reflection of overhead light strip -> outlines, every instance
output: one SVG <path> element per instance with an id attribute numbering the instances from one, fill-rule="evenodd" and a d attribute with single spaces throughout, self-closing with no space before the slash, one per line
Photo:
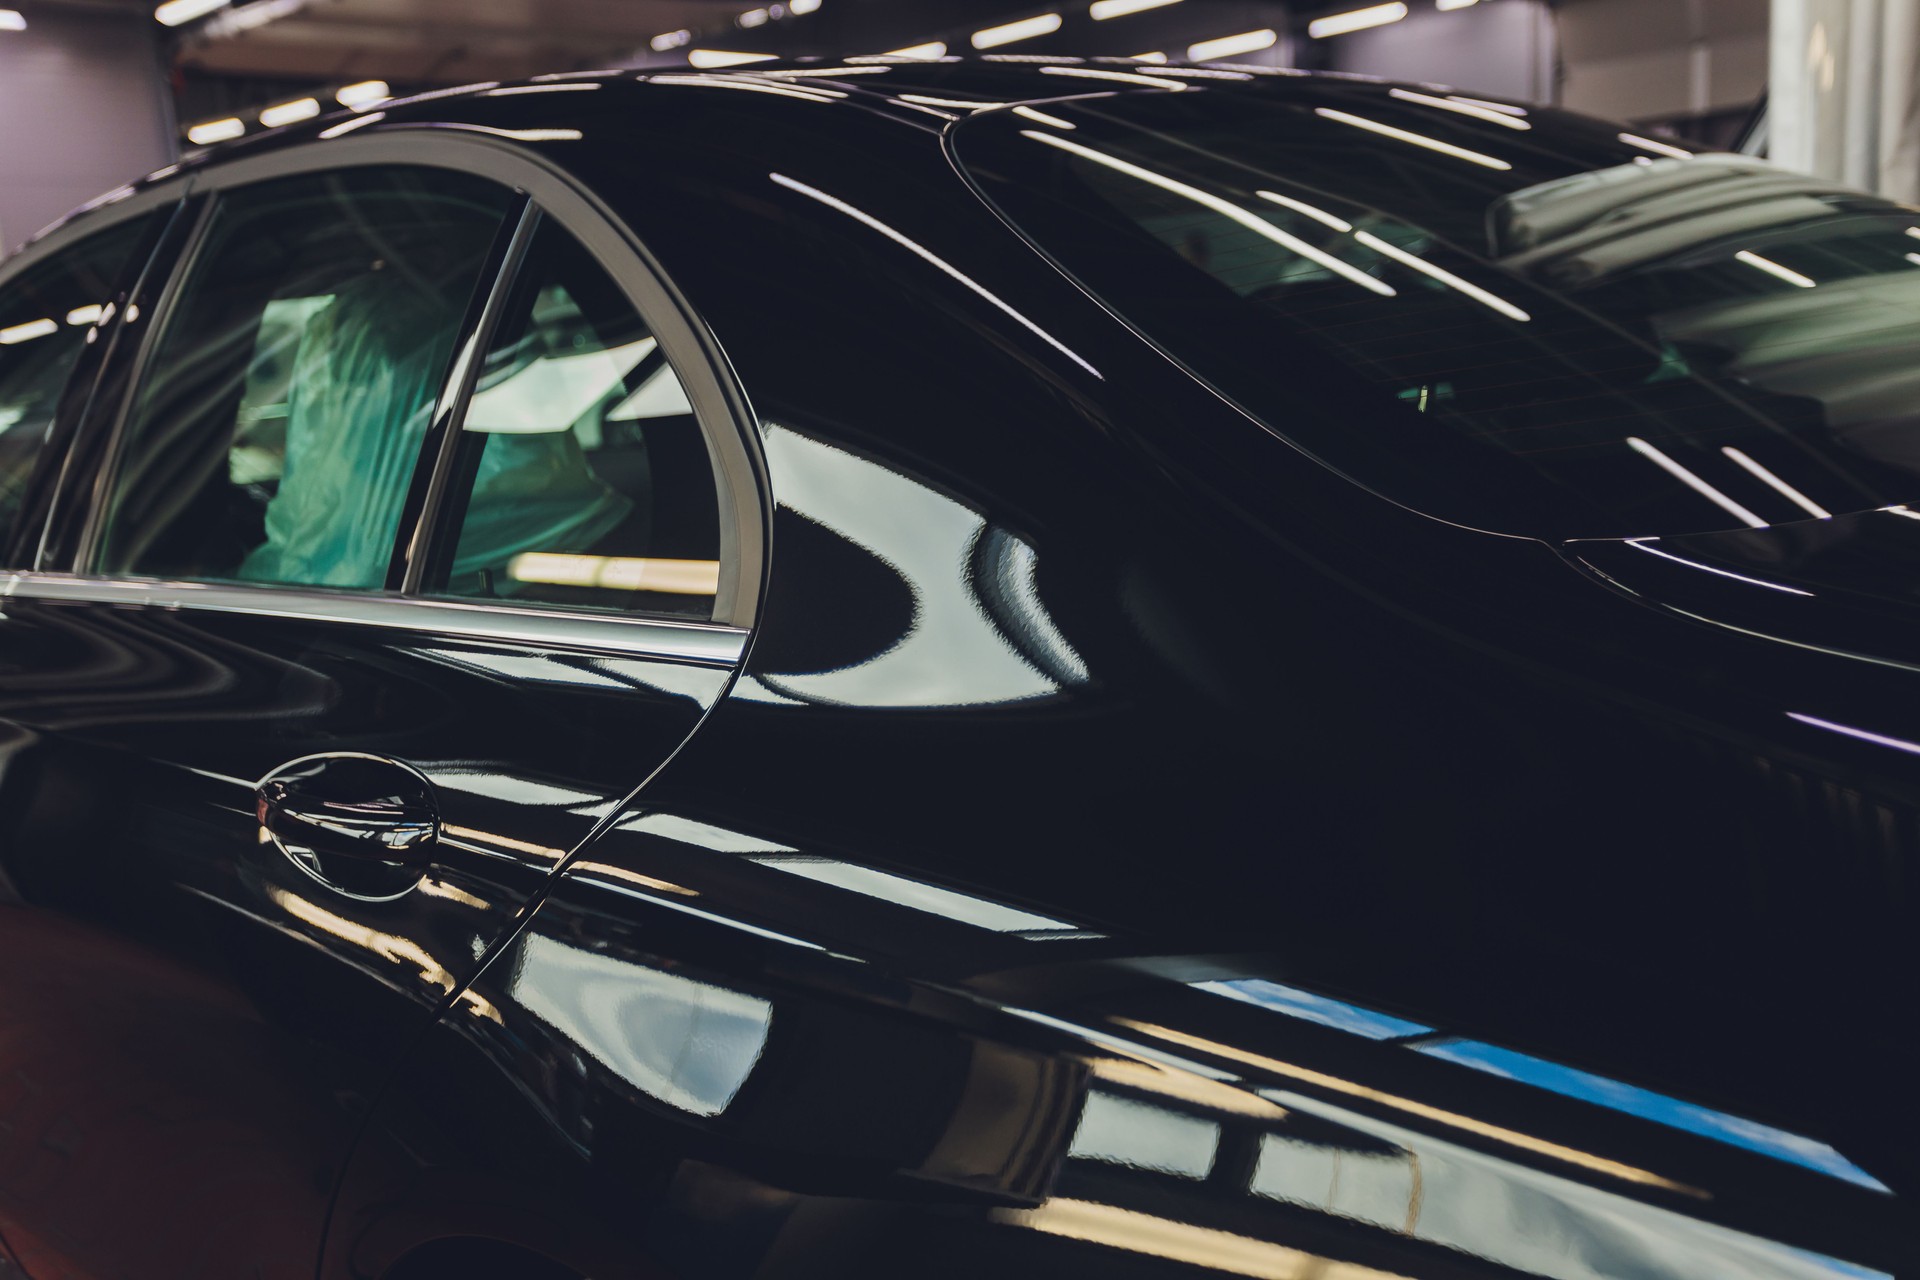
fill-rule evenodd
<path id="1" fill-rule="evenodd" d="M 1183 90 L 1189 87 L 1179 81 L 1145 75 L 1072 66 L 1047 65 L 1040 68 L 1043 74 L 1104 80 L 1148 86 L 1166 90 Z"/>
<path id="2" fill-rule="evenodd" d="M 1149 51 L 1132 55 L 1132 60 L 1141 62 L 1154 63 L 1164 63 L 1168 62 L 1168 56 L 1165 52 L 1155 51 Z"/>
<path id="3" fill-rule="evenodd" d="M 386 119 L 386 112 L 374 112 L 330 127 L 321 131 L 318 136 L 321 139 L 330 139 L 339 137 L 364 127 L 376 124 Z"/>
<path id="4" fill-rule="evenodd" d="M 1895 505 L 1881 508 L 1877 510 L 1912 519 L 1920 520 L 1920 513 L 1902 505 Z"/>
<path id="5" fill-rule="evenodd" d="M 1753 528 L 1767 528 L 1769 523 L 1732 499 L 1660 450 L 1643 439 L 1629 436 L 1625 442 L 1631 449 L 1652 461 L 1680 481 Z"/>
<path id="6" fill-rule="evenodd" d="M 735 20 L 737 25 L 744 29 L 753 29 L 767 24 L 772 19 L 772 13 L 767 7 L 743 12 L 737 16 Z"/>
<path id="7" fill-rule="evenodd" d="M 662 880 L 623 868 L 599 862 L 580 862 L 572 869 L 576 872 L 584 872 L 629 883 L 644 888 L 676 895 L 694 897 L 700 896 L 698 891 L 678 884 Z"/>
<path id="8" fill-rule="evenodd" d="M 267 886 L 268 896 L 291 915 L 310 926 L 395 963 L 410 964 L 418 969 L 420 979 L 449 995 L 459 984 L 451 973 L 418 943 L 410 939 L 370 928 L 329 911 L 301 896 L 275 886 Z"/>
<path id="9" fill-rule="evenodd" d="M 947 46 L 944 42 L 933 41 L 891 51 L 885 56 L 924 60 L 938 59 L 946 55 Z"/>
<path id="10" fill-rule="evenodd" d="M 1702 571 L 1745 583 L 1805 597 L 1814 596 L 1812 592 L 1735 573 L 1674 555 L 1649 545 L 1646 540 L 1629 539 L 1626 544 L 1638 550 Z"/>
<path id="11" fill-rule="evenodd" d="M 977 110 L 1008 105 L 1001 101 L 948 99 L 908 93 L 898 95 L 899 100 L 924 105 L 970 110 Z"/>
<path id="12" fill-rule="evenodd" d="M 71 326 L 91 325 L 98 322 L 103 314 L 105 308 L 100 304 L 93 304 L 73 309 L 67 312 L 65 319 L 67 324 Z"/>
<path id="13" fill-rule="evenodd" d="M 1340 218 L 1317 207 L 1272 191 L 1262 189 L 1255 192 L 1258 197 L 1291 209 L 1320 222 L 1340 232 L 1351 232 L 1353 228 L 1351 224 Z"/>
<path id="14" fill-rule="evenodd" d="M 12 9 L 0 9 L 0 30 L 22 31 L 28 28 L 25 18 L 19 11 Z"/>
<path id="15" fill-rule="evenodd" d="M 1513 167 L 1508 162 L 1419 134 L 1329 108 L 1315 108 L 1316 115 L 1344 123 L 1428 149 L 1497 170 L 1509 170 Z"/>
<path id="16" fill-rule="evenodd" d="M 925 882 L 838 860 L 816 857 L 773 854 L 750 857 L 749 861 L 802 878 L 929 915 L 934 915 L 991 932 L 1010 933 L 1038 930 L 1077 930 L 1077 925 Z"/>
<path id="17" fill-rule="evenodd" d="M 1905 234 L 1910 237 L 1920 239 L 1920 227 L 1916 227 L 1910 226 L 1905 229 Z"/>
<path id="18" fill-rule="evenodd" d="M 1404 19 L 1408 13 L 1408 5 L 1396 1 L 1315 19 L 1307 25 L 1310 38 L 1321 39 L 1388 24 Z"/>
<path id="19" fill-rule="evenodd" d="M 1037 37 L 1055 32 L 1060 28 L 1062 20 L 1058 13 L 1048 13 L 977 31 L 971 37 L 971 44 L 977 49 L 987 49 Z"/>
<path id="20" fill-rule="evenodd" d="M 689 29 L 680 29 L 654 36 L 650 41 L 650 48 L 656 52 L 666 52 L 690 43 L 694 33 Z"/>
<path id="21" fill-rule="evenodd" d="M 318 101 L 310 96 L 270 106 L 260 111 L 258 119 L 264 127 L 275 128 L 310 119 L 320 114 L 321 109 Z"/>
<path id="22" fill-rule="evenodd" d="M 702 596 L 717 595 L 721 567 L 717 561 L 528 552 L 512 557 L 507 572 L 517 582 Z"/>
<path id="23" fill-rule="evenodd" d="M 847 97 L 846 92 L 810 86 L 805 87 L 762 83 L 751 80 L 695 75 L 657 74 L 646 77 L 650 83 L 727 89 L 763 93 L 818 102 L 829 102 Z"/>
<path id="24" fill-rule="evenodd" d="M 58 331 L 59 325 L 50 318 L 41 318 L 35 320 L 0 329 L 0 346 L 8 346 L 15 345 L 49 335 Z"/>
<path id="25" fill-rule="evenodd" d="M 1087 361 L 999 297 L 909 237 L 851 205 L 817 189 L 778 173 L 770 173 L 769 178 L 777 184 L 813 199 L 850 217 L 907 249 L 971 290 L 1097 378 L 1104 380 L 1103 375 Z"/>
<path id="26" fill-rule="evenodd" d="M 154 9 L 154 18 L 163 25 L 171 27 L 182 25 L 226 7 L 228 0 L 167 0 Z"/>
<path id="27" fill-rule="evenodd" d="M 1260 29 L 1197 42 L 1187 48 L 1188 59 L 1197 62 L 1215 61 L 1271 48 L 1278 40 L 1277 32 L 1272 29 Z"/>
<path id="28" fill-rule="evenodd" d="M 1196 1050 L 1342 1094 L 1385 1105 L 1495 1141 L 1641 1185 L 1652 1186 L 1704 1199 L 1708 1193 L 1646 1170 L 1365 1086 L 1337 1077 L 1168 1028 L 1116 1017 L 1116 1024 L 1161 1041 Z"/>
<path id="29" fill-rule="evenodd" d="M 389 83 L 381 80 L 369 80 L 343 86 L 335 94 L 336 101 L 346 107 L 358 110 L 382 101 L 391 96 Z"/>
<path id="30" fill-rule="evenodd" d="M 1693 158 L 1694 152 L 1657 140 L 1622 132 L 1617 135 L 1619 140 L 1628 144 L 1667 157 L 1680 159 Z"/>
<path id="31" fill-rule="evenodd" d="M 1284 1120 L 1289 1113 L 1285 1108 L 1247 1089 L 1153 1062 L 1129 1058 L 1099 1058 L 1091 1064 L 1093 1077 L 1106 1083 L 1176 1100 L 1211 1111 L 1229 1113 L 1269 1122 Z"/>
<path id="32" fill-rule="evenodd" d="M 787 79 L 816 77 L 835 78 L 850 76 L 889 74 L 892 69 L 885 66 L 847 66 L 843 67 L 816 67 L 767 70 L 756 74 L 771 78 Z"/>
<path id="33" fill-rule="evenodd" d="M 1078 127 L 1074 123 L 1031 107 L 1017 106 L 1013 108 L 1015 114 L 1040 123 L 1067 130 L 1074 130 Z"/>
<path id="34" fill-rule="evenodd" d="M 1743 249 L 1734 255 L 1737 260 L 1793 285 L 1802 288 L 1815 288 L 1817 283 L 1813 279 L 1762 256 Z"/>
<path id="35" fill-rule="evenodd" d="M 1370 291 L 1385 296 L 1395 296 L 1396 291 L 1388 285 L 1230 202 L 1198 188 L 1062 138 L 1030 131 L 1022 131 L 1022 136 L 1045 143 L 1146 182 L 1193 201 L 1211 210 Z"/>
<path id="36" fill-rule="evenodd" d="M 1513 116 L 1525 117 L 1529 114 L 1526 108 L 1510 104 L 1475 98 L 1457 94 L 1449 94 L 1447 99 L 1453 102 L 1471 105 Z"/>
<path id="37" fill-rule="evenodd" d="M 508 129 L 467 123 L 449 122 L 434 127 L 476 132 L 526 142 L 581 141 L 584 133 L 575 129 Z"/>
<path id="38" fill-rule="evenodd" d="M 1155 67 L 1147 70 L 1144 74 L 1159 77 L 1230 80 L 1243 82 L 1252 81 L 1255 77 L 1247 72 L 1210 68 L 1180 67 Z"/>
<path id="39" fill-rule="evenodd" d="M 1436 107 L 1516 130 L 1531 130 L 1531 124 L 1508 113 L 1453 99 L 1437 97 L 1399 88 L 1392 88 L 1389 96 L 1403 100 Z"/>
<path id="40" fill-rule="evenodd" d="M 1431 277 L 1511 319 L 1522 322 L 1531 321 L 1529 313 L 1499 297 L 1427 261 L 1365 231 L 1354 232 L 1356 240 L 1377 252 Z"/>
<path id="41" fill-rule="evenodd" d="M 694 49 L 687 54 L 689 64 L 700 69 L 712 69 L 775 60 L 777 55 L 724 50 Z"/>
<path id="42" fill-rule="evenodd" d="M 1915 265 L 1920 265 L 1920 253 L 1912 253 L 1910 252 L 1903 255 L 1905 260 Z"/>
<path id="43" fill-rule="evenodd" d="M 241 137 L 247 132 L 244 122 L 237 116 L 192 125 L 187 131 L 188 141 L 196 145 L 208 145 Z"/>
<path id="44" fill-rule="evenodd" d="M 1825 519 L 1832 519 L 1832 514 L 1780 478 L 1741 450 L 1731 446 L 1724 446 L 1721 451 L 1737 464 L 1815 517 Z"/>
<path id="45" fill-rule="evenodd" d="M 1113 19 L 1177 3 L 1181 0 L 1094 0 L 1089 9 L 1090 18 L 1097 21 Z"/>
<path id="46" fill-rule="evenodd" d="M 553 93 L 583 92 L 596 91 L 602 88 L 602 84 L 595 82 L 564 82 L 509 86 L 483 91 L 481 97 L 503 97 Z"/>
<path id="47" fill-rule="evenodd" d="M 1920 754 L 1920 744 L 1833 722 L 1796 712 L 1786 712 L 1788 717 L 1799 722 L 1879 745 L 1914 754 Z"/>
<path id="48" fill-rule="evenodd" d="M 1324 1280 L 1405 1280 L 1396 1274 L 1355 1263 L 1329 1261 L 1323 1256 L 1265 1240 L 1091 1201 L 1051 1197 L 1033 1209 L 992 1211 L 1001 1223 L 1225 1273 L 1268 1278 L 1318 1277 Z"/>
<path id="49" fill-rule="evenodd" d="M 1436 8 L 1440 11 L 1452 11 L 1471 7 L 1478 3 L 1478 0 L 1436 0 Z"/>

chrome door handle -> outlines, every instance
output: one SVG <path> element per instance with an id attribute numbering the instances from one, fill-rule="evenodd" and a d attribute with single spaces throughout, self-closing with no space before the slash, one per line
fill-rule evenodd
<path id="1" fill-rule="evenodd" d="M 262 780 L 256 790 L 256 814 L 262 827 L 289 856 L 315 870 L 317 857 L 339 857 L 424 868 L 431 858 L 442 825 L 430 782 L 417 771 L 391 760 L 361 754 L 339 753 L 302 758 L 282 766 Z"/>

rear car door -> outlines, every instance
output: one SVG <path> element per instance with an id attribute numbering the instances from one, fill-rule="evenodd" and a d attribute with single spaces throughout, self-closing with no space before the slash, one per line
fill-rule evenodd
<path id="1" fill-rule="evenodd" d="M 733 675 L 757 587 L 759 521 L 744 438 L 700 333 L 624 235 L 548 166 L 479 139 L 392 133 L 240 160 L 193 180 L 192 227 L 172 272 L 156 272 L 114 321 L 133 372 L 124 395 L 109 376 L 78 423 L 36 562 L 12 575 L 0 632 L 0 724 L 12 742 L 0 796 L 0 1053 L 12 1071 L 0 1096 L 0 1227 L 33 1276 L 310 1275 L 328 1196 L 363 1108 L 412 1032 L 431 1023 L 564 858 L 682 744 Z M 466 1016 L 494 1016 L 470 996 Z"/>

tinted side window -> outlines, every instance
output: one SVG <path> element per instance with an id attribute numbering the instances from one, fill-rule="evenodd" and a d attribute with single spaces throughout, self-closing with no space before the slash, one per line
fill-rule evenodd
<path id="1" fill-rule="evenodd" d="M 438 559 L 428 590 L 457 597 L 711 617 L 719 576 L 719 521 L 714 470 L 688 398 L 646 322 L 616 283 L 577 240 L 549 220 L 537 233 L 468 406 Z"/>
<path id="2" fill-rule="evenodd" d="M 96 567 L 102 572 L 156 577 L 375 588 L 384 584 L 405 496 L 463 317 L 513 195 L 492 183 L 444 171 L 395 167 L 341 170 L 260 184 L 223 196 L 151 357 L 127 427 Z"/>
<path id="3" fill-rule="evenodd" d="M 125 221 L 43 261 L 0 288 L 0 546 L 10 539 L 33 468 L 52 424 L 59 399 L 90 332 L 151 221 L 151 216 Z"/>

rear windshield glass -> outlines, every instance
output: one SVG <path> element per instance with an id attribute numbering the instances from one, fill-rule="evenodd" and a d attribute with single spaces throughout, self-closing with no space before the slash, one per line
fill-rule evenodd
<path id="1" fill-rule="evenodd" d="M 1920 213 L 1735 155 L 1703 154 L 1577 116 L 1420 89 L 1333 80 L 1290 80 L 1083 99 L 1035 113 L 983 112 L 956 128 L 954 151 L 985 194 L 1041 248 L 1148 337 L 1280 435 L 1376 492 L 1433 515 L 1500 532 L 1552 537 L 1634 537 L 1766 525 L 1858 511 L 1920 498 Z"/>

